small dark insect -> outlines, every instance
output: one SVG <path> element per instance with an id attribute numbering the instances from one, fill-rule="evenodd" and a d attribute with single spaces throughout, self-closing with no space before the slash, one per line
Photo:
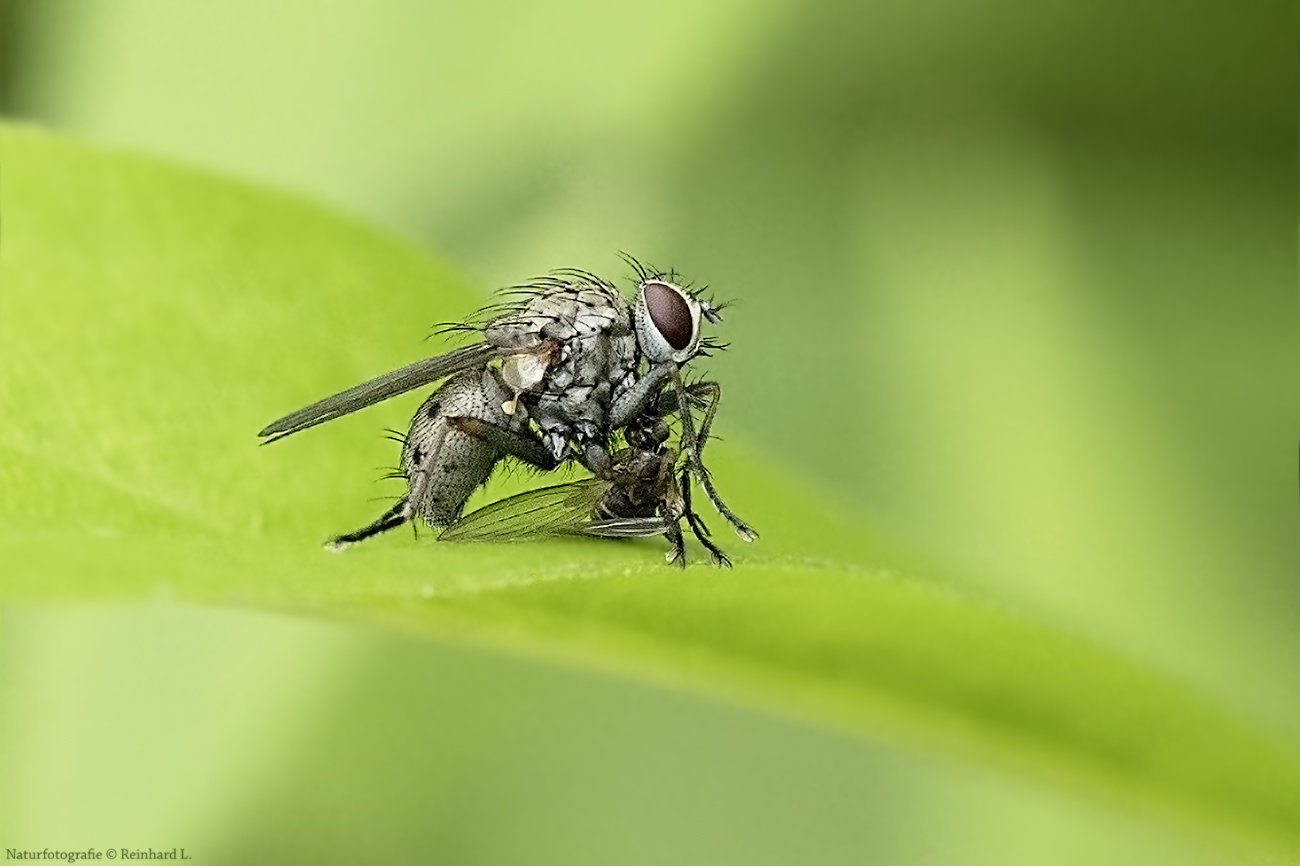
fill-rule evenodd
<path id="1" fill-rule="evenodd" d="M 709 552 L 716 565 L 731 565 L 724 552 L 711 541 L 709 531 L 693 509 L 690 500 L 691 466 L 678 467 L 678 452 L 667 446 L 670 430 L 664 418 L 647 413 L 624 430 L 627 447 L 613 454 L 606 475 L 528 491 L 484 506 L 447 527 L 438 538 L 445 541 L 506 541 L 549 536 L 582 535 L 615 538 L 666 536 L 673 546 L 665 558 L 684 567 L 686 560 L 681 522 L 684 518 L 694 535 Z M 707 408 L 700 435 L 706 441 L 716 403 L 712 382 L 688 387 L 692 401 Z"/>
<path id="2" fill-rule="evenodd" d="M 452 325 L 447 329 L 480 332 L 483 341 L 381 375 L 281 418 L 258 433 L 270 442 L 334 419 L 428 383 L 452 376 L 417 412 L 403 446 L 402 471 L 409 483 L 409 493 L 372 524 L 332 540 L 334 550 L 399 525 L 417 514 L 435 526 L 454 522 L 470 493 L 485 481 L 495 464 L 508 455 L 544 471 L 577 458 L 599 478 L 608 479 L 612 470 L 611 438 L 647 413 L 680 418 L 682 452 L 709 499 L 747 542 L 757 534 L 721 502 L 700 456 L 703 439 L 695 430 L 690 410 L 692 395 L 681 379 L 681 364 L 717 345 L 700 337 L 700 320 L 721 321 L 715 306 L 629 258 L 640 278 L 636 306 L 629 305 L 612 285 L 585 271 L 562 271 L 517 290 L 522 300 L 482 311 L 483 324 Z M 715 405 L 720 390 L 716 383 L 709 384 Z"/>

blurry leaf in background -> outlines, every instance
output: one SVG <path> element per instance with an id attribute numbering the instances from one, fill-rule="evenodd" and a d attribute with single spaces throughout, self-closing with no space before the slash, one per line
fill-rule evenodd
<path id="1" fill-rule="evenodd" d="M 183 847 L 199 862 L 347 862 L 397 859 L 412 862 L 545 863 L 858 864 L 1023 863 L 1209 866 L 1223 861 L 1186 840 L 1170 839 L 1139 820 L 985 770 L 864 743 L 676 692 L 470 649 L 270 615 L 199 609 L 158 602 L 97 608 L 5 610 L 0 688 L 0 788 L 5 844 Z"/>
<path id="2" fill-rule="evenodd" d="M 131 155 L 107 152 L 32 129 L 3 128 L 0 341 L 0 473 L 0 600 L 80 601 L 161 598 L 290 611 L 380 626 L 364 632 L 320 632 L 285 620 L 208 614 L 177 606 L 19 614 L 14 635 L 5 624 L 0 691 L 0 814 L 15 845 L 105 845 L 89 833 L 120 827 L 129 846 L 187 834 L 223 853 L 235 846 L 293 848 L 300 825 L 321 826 L 315 846 L 364 830 L 403 847 L 432 827 L 436 845 L 470 846 L 506 863 L 531 833 L 549 834 L 561 863 L 594 787 L 631 792 L 658 765 L 643 811 L 611 801 L 608 834 L 591 834 L 592 863 L 667 824 L 665 856 L 685 850 L 700 863 L 826 845 L 845 858 L 868 844 L 851 808 L 915 784 L 919 793 L 882 847 L 950 859 L 967 847 L 1030 860 L 1071 840 L 1063 858 L 1114 850 L 1121 859 L 1182 861 L 1192 839 L 1287 852 L 1300 834 L 1300 753 L 1292 740 L 1192 687 L 1105 647 L 882 566 L 891 559 L 873 532 L 728 438 L 711 450 L 714 471 L 734 504 L 767 533 L 751 548 L 730 541 L 737 568 L 676 570 L 661 564 L 662 541 L 447 545 L 392 533 L 339 557 L 319 550 L 320 536 L 373 515 L 354 467 L 392 458 L 377 427 L 402 422 L 415 394 L 269 449 L 255 447 L 253 432 L 273 411 L 407 360 L 422 319 L 450 316 L 474 297 L 420 250 L 299 200 Z M 853 757 L 852 796 L 822 823 L 801 821 L 733 841 L 740 800 L 769 815 L 789 802 L 780 775 L 737 776 L 733 767 L 775 750 L 787 768 L 807 745 L 809 798 L 834 798 L 828 768 L 853 748 L 784 722 L 757 730 L 739 709 L 711 718 L 702 704 L 633 684 L 639 680 L 715 697 L 916 750 L 889 758 L 902 776 L 877 779 Z M 724 820 L 705 829 L 678 789 L 690 754 L 712 753 L 723 729 L 761 744 L 715 765 L 698 803 Z M 968 792 L 988 785 L 996 803 L 936 844 L 922 819 L 930 805 L 965 814 Z M 626 728 L 625 698 L 662 719 L 663 735 L 638 746 L 648 727 Z M 1101 799 L 1101 808 L 1005 781 L 1005 773 Z M 1027 810 L 1068 831 L 1060 838 L 1024 832 L 1014 817 Z M 556 699 L 569 675 L 545 671 L 570 664 L 589 668 L 572 700 Z M 161 810 L 149 806 L 170 771 L 190 783 Z M 437 647 L 385 637 L 382 630 L 422 634 Z M 512 833 L 481 803 L 506 803 Z M 1160 821 L 1145 829 L 1118 808 Z M 447 739 L 426 745 L 419 732 L 433 729 Z M 530 807 L 528 790 L 554 808 Z"/>

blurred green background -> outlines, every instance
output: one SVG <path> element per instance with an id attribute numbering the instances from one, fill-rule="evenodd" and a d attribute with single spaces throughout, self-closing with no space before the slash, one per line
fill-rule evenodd
<path id="1" fill-rule="evenodd" d="M 0 38 L 0 106 L 7 115 L 298 191 L 418 240 L 486 291 L 564 265 L 621 275 L 615 251 L 627 250 L 739 299 L 723 329 L 733 347 L 707 366 L 724 385 L 725 432 L 817 486 L 824 497 L 931 565 L 931 572 L 966 592 L 1079 633 L 1183 679 L 1266 725 L 1300 736 L 1300 536 L 1297 532 L 1295 11 L 1291 3 L 937 2 L 488 3 L 96 0 L 5 0 Z M 421 710 L 395 700 L 452 702 L 462 742 L 496 755 L 476 713 L 598 719 L 609 749 L 635 764 L 622 779 L 663 776 L 648 800 L 618 811 L 609 799 L 571 807 L 599 822 L 629 822 L 589 862 L 666 862 L 694 850 L 703 862 L 765 862 L 1188 862 L 1119 817 L 976 768 L 951 766 L 616 682 L 600 681 L 521 661 L 475 659 L 482 688 L 436 697 L 423 684 L 454 651 L 227 614 L 180 612 L 207 624 L 185 632 L 194 665 L 213 664 L 217 646 L 271 659 L 263 672 L 335 694 L 320 745 L 296 744 L 306 757 L 359 741 L 376 751 L 315 785 L 266 731 L 256 731 L 282 786 L 342 785 L 395 829 L 406 814 L 378 792 L 415 772 L 405 761 Z M 803 815 L 782 842 L 714 840 L 673 787 L 695 765 L 756 799 L 739 813 L 756 826 L 779 827 L 767 814 Z M 132 658 L 174 646 L 162 614 L 131 610 L 140 628 L 95 612 L 116 677 L 131 683 Z M 33 677 L 59 617 L 30 613 L 4 628 L 6 666 L 20 640 L 32 666 L 6 676 Z M 447 826 L 483 820 L 453 780 L 428 795 Z M 564 747 L 535 731 L 510 746 L 539 775 Z M 468 847 L 447 862 L 528 862 L 516 851 Z M 540 812 L 508 839 L 555 829 L 556 851 L 565 852 L 563 821 Z M 345 653 L 356 680 L 326 683 L 329 653 Z M 807 838 L 835 839 L 835 854 L 780 847 Z M 483 792 L 526 791 L 508 772 L 483 782 Z M 643 847 L 632 839 L 697 839 L 699 848 Z M 536 684 L 520 693 L 512 678 L 555 680 L 566 702 Z M 305 712 L 313 697 L 286 697 L 285 719 Z M 67 661 L 60 674 L 71 688 L 87 668 Z M 207 827 L 251 826 L 230 816 Z M 728 759 L 719 743 L 745 743 Z"/>

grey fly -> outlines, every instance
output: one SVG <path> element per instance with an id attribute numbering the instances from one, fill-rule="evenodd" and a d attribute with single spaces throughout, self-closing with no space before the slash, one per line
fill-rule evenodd
<path id="1" fill-rule="evenodd" d="M 418 514 L 436 525 L 445 525 L 503 456 L 512 456 L 543 470 L 553 468 L 566 459 L 577 458 L 598 477 L 608 477 L 611 465 L 610 436 L 668 397 L 681 421 L 682 451 L 710 500 L 746 541 L 757 534 L 727 508 L 717 495 L 699 454 L 703 443 L 690 416 L 690 393 L 681 380 L 681 365 L 714 345 L 700 336 L 701 319 L 720 322 L 716 307 L 661 274 L 648 271 L 629 257 L 640 278 L 635 306 L 629 304 L 611 284 L 583 271 L 563 271 L 518 289 L 520 300 L 483 311 L 481 321 L 448 328 L 481 332 L 482 341 L 377 377 L 289 414 L 264 428 L 258 435 L 271 442 L 448 376 L 456 376 L 425 402 L 438 406 L 437 416 L 417 412 L 403 450 L 403 467 L 410 493 L 371 525 L 333 540 L 337 547 L 393 527 Z M 475 380 L 458 376 L 469 372 L 482 374 Z M 426 442 L 417 455 L 411 442 Z"/>

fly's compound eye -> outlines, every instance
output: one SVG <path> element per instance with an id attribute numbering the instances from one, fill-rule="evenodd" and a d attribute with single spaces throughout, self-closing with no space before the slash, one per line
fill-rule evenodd
<path id="1" fill-rule="evenodd" d="M 670 360 L 680 363 L 690 358 L 698 349 L 699 341 L 700 303 L 674 284 L 656 280 L 650 280 L 642 284 L 636 314 L 637 335 L 641 350 L 652 363 L 659 363 Z"/>

